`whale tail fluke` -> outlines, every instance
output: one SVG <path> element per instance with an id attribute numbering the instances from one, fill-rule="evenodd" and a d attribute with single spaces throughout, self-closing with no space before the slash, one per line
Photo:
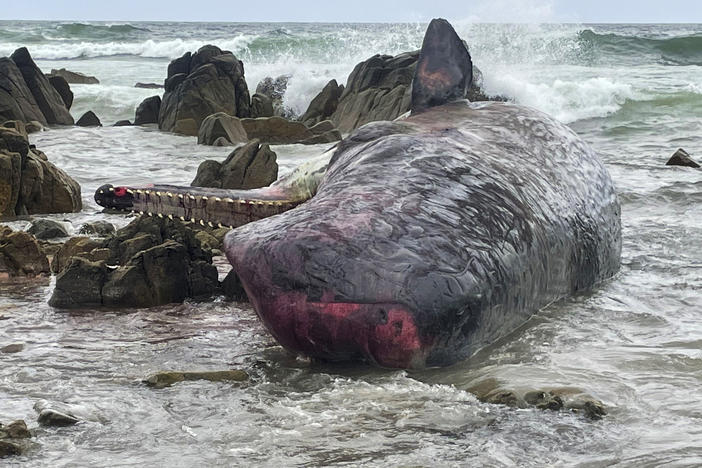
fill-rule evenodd
<path id="1" fill-rule="evenodd" d="M 469 53 L 465 45 L 448 21 L 444 19 L 433 19 L 427 28 L 412 84 L 411 112 L 415 113 L 465 97 L 472 83 L 472 61 Z"/>

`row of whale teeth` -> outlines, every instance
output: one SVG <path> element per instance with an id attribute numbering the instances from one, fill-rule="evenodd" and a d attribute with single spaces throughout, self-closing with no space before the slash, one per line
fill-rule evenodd
<path id="1" fill-rule="evenodd" d="M 223 228 L 234 229 L 234 226 L 230 225 L 224 225 L 220 223 L 215 224 L 209 221 L 206 222 L 202 219 L 190 218 L 186 218 L 182 216 L 165 215 L 161 213 L 146 212 L 137 210 L 121 209 L 118 208 L 117 210 L 127 213 L 131 213 L 141 215 L 146 215 L 151 217 L 166 218 L 172 220 L 179 220 L 185 223 L 190 223 L 199 224 L 202 226 L 208 226 L 211 228 Z"/>
<path id="2" fill-rule="evenodd" d="M 205 201 L 209 200 L 209 197 L 189 194 L 174 194 L 170 192 L 165 192 L 135 189 L 126 189 L 126 193 L 133 194 L 155 195 L 159 197 L 164 195 L 170 198 L 176 197 L 180 199 L 189 198 L 187 199 L 196 201 L 199 199 Z M 229 204 L 252 205 L 281 206 L 292 203 L 289 201 L 278 201 L 256 200 L 235 200 L 231 198 L 212 197 L 215 202 L 224 202 Z M 108 189 L 110 192 L 114 192 L 114 188 L 112 187 Z M 105 190 L 100 190 L 99 193 L 104 194 Z"/>

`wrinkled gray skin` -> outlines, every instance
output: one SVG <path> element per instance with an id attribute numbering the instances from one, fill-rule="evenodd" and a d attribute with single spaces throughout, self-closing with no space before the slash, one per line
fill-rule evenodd
<path id="1" fill-rule="evenodd" d="M 621 247 L 620 208 L 610 176 L 593 150 L 568 128 L 537 110 L 506 103 L 471 103 L 459 100 L 395 122 L 379 122 L 366 125 L 341 142 L 313 199 L 285 213 L 239 227 L 226 235 L 225 250 L 261 319 L 282 345 L 293 351 L 329 360 L 365 360 L 381 366 L 411 368 L 452 364 L 519 327 L 540 308 L 567 295 L 590 288 L 618 271 Z"/>

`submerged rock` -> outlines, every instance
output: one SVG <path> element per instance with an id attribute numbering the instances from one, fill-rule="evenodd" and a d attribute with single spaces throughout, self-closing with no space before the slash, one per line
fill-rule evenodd
<path id="1" fill-rule="evenodd" d="M 245 145 L 233 151 L 223 163 L 211 160 L 207 160 L 200 164 L 196 177 L 190 185 L 200 187 L 209 187 L 229 189 L 253 189 L 267 186 L 277 180 L 278 172 L 277 155 L 265 144 L 261 144 L 259 140 L 253 140 Z"/>
<path id="2" fill-rule="evenodd" d="M 41 426 L 58 427 L 63 427 L 75 425 L 81 421 L 78 418 L 71 414 L 61 412 L 53 409 L 48 408 L 41 410 L 37 420 Z"/>
<path id="3" fill-rule="evenodd" d="M 107 221 L 94 221 L 85 224 L 81 226 L 79 230 L 79 234 L 92 235 L 103 237 L 105 237 L 115 232 L 115 226 Z"/>
<path id="4" fill-rule="evenodd" d="M 224 371 L 181 372 L 175 371 L 165 371 L 154 374 L 145 379 L 144 383 L 151 387 L 159 389 L 168 387 L 178 382 L 189 381 L 204 380 L 214 382 L 242 382 L 248 380 L 249 377 L 247 373 L 241 370 L 226 370 Z"/>
<path id="5" fill-rule="evenodd" d="M 5 425 L 0 424 L 0 439 L 28 439 L 32 437 L 32 435 L 27 426 L 24 420 L 16 420 L 5 426 Z"/>
<path id="6" fill-rule="evenodd" d="M 147 83 L 137 82 L 134 86 L 135 88 L 148 89 L 159 89 L 164 88 L 164 84 L 151 83 Z"/>
<path id="7" fill-rule="evenodd" d="M 59 76 L 65 79 L 68 83 L 75 84 L 99 84 L 99 80 L 95 77 L 91 76 L 78 72 L 69 71 L 64 68 L 60 69 L 51 69 L 51 75 L 55 76 Z"/>
<path id="8" fill-rule="evenodd" d="M 666 165 L 671 166 L 679 166 L 695 168 L 701 168 L 700 164 L 694 161 L 687 151 L 681 148 L 679 148 L 667 162 Z"/>
<path id="9" fill-rule="evenodd" d="M 16 343 L 8 345 L 7 345 L 0 348 L 0 353 L 8 354 L 12 354 L 21 352 L 24 348 L 24 345 L 20 343 Z"/>
<path id="10" fill-rule="evenodd" d="M 76 123 L 77 126 L 86 127 L 98 127 L 102 126 L 101 121 L 94 112 L 89 110 L 82 115 Z"/>
<path id="11" fill-rule="evenodd" d="M 33 221 L 27 231 L 29 233 L 33 235 L 38 239 L 42 239 L 42 240 L 59 238 L 64 237 L 68 237 L 68 233 L 64 225 L 56 221 L 48 219 L 39 219 Z"/>
<path id="12" fill-rule="evenodd" d="M 127 120 L 120 120 L 116 122 L 113 125 L 114 127 L 131 126 L 133 125 L 131 121 Z"/>
<path id="13" fill-rule="evenodd" d="M 4 226 L 0 226 L 0 276 L 17 277 L 27 276 L 32 277 L 43 275 L 48 275 L 50 272 L 48 259 L 40 247 L 35 237 L 28 233 L 23 231 L 14 231 L 8 227 Z"/>
<path id="14" fill-rule="evenodd" d="M 0 458 L 5 458 L 5 457 L 21 455 L 22 453 L 22 449 L 21 445 L 15 442 L 11 442 L 7 440 L 0 439 Z"/>

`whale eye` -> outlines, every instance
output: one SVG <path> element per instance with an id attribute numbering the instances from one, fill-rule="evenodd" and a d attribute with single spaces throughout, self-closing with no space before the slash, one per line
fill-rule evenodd
<path id="1" fill-rule="evenodd" d="M 388 314 L 386 310 L 382 308 L 381 307 L 378 311 L 378 319 L 381 324 L 387 324 L 388 320 Z"/>

